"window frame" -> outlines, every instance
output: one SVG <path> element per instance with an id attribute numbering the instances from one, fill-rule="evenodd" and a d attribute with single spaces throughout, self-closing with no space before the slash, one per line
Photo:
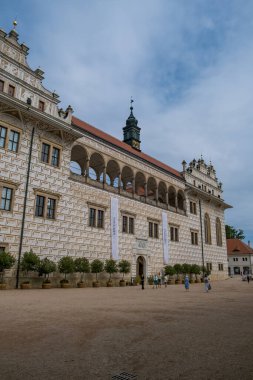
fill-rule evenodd
<path id="1" fill-rule="evenodd" d="M 8 87 L 8 95 L 12 97 L 14 97 L 15 96 L 16 88 L 16 87 L 11 84 L 9 84 Z"/>
<path id="2" fill-rule="evenodd" d="M 197 215 L 197 203 L 194 201 L 190 200 L 190 213 L 194 215 Z"/>
<path id="3" fill-rule="evenodd" d="M 218 263 L 218 271 L 224 271 L 224 264 L 222 263 Z"/>
<path id="4" fill-rule="evenodd" d="M 104 230 L 105 228 L 105 217 L 106 207 L 103 205 L 96 204 L 88 202 L 87 201 L 88 207 L 88 227 L 93 228 L 99 229 L 100 230 Z M 91 210 L 94 210 L 94 222 L 91 226 Z M 100 217 L 99 219 L 99 213 L 102 213 L 102 218 Z M 102 219 L 102 224 L 101 222 Z"/>
<path id="5" fill-rule="evenodd" d="M 5 142 L 3 147 L 0 146 L 0 150 L 2 149 L 6 151 L 11 152 L 15 154 L 18 154 L 20 150 L 21 141 L 22 135 L 23 130 L 15 126 L 13 126 L 2 121 L 0 123 L 0 129 L 1 127 L 5 129 L 6 129 Z M 10 150 L 9 147 L 10 132 L 18 133 L 19 135 L 18 142 L 16 142 L 17 144 L 17 150 Z"/>
<path id="6" fill-rule="evenodd" d="M 57 169 L 59 169 L 61 168 L 62 150 L 63 150 L 62 146 L 58 144 L 45 139 L 41 139 L 40 152 L 40 162 L 46 165 L 48 165 Z M 49 157 L 48 162 L 42 160 L 43 149 L 43 145 L 47 145 L 49 146 L 49 150 L 48 157 Z M 58 160 L 58 165 L 55 165 L 51 162 L 53 162 L 53 153 L 54 149 L 56 149 L 59 151 Z"/>
<path id="7" fill-rule="evenodd" d="M 148 218 L 148 237 L 154 239 L 159 239 L 159 226 L 160 222 L 159 220 L 151 219 Z"/>
<path id="8" fill-rule="evenodd" d="M 13 212 L 15 195 L 16 190 L 19 185 L 20 184 L 7 180 L 0 179 L 0 206 L 1 208 L 2 198 L 2 193 L 4 188 L 7 188 L 12 190 L 12 194 L 10 204 L 10 210 L 0 209 L 0 213 L 3 212 Z"/>
<path id="9" fill-rule="evenodd" d="M 4 92 L 5 86 L 5 80 L 4 82 L 1 78 L 0 81 L 0 92 Z M 2 84 L 2 89 L 1 87 Z"/>
<path id="10" fill-rule="evenodd" d="M 34 189 L 35 196 L 34 209 L 34 217 L 37 218 L 41 218 L 45 220 L 56 220 L 57 218 L 58 204 L 60 196 L 56 194 L 48 192 L 45 192 L 38 189 Z M 43 208 L 42 215 L 36 215 L 37 207 L 37 197 L 43 197 L 44 199 L 43 204 Z M 48 214 L 48 200 L 53 200 L 54 202 L 54 211 L 53 213 L 54 217 L 49 217 Z"/>
<path id="11" fill-rule="evenodd" d="M 191 243 L 192 245 L 197 246 L 199 245 L 199 231 L 197 230 L 190 230 L 191 236 Z"/>
<path id="12" fill-rule="evenodd" d="M 177 242 L 175 243 L 179 242 L 179 225 L 175 225 L 171 224 L 169 225 L 170 241 L 173 242 Z"/>
<path id="13" fill-rule="evenodd" d="M 121 211 L 121 218 L 122 226 L 121 230 L 123 234 L 135 235 L 135 215 L 130 213 L 124 212 Z"/>
<path id="14" fill-rule="evenodd" d="M 41 100 L 39 100 L 38 107 L 39 111 L 44 112 L 45 110 L 45 102 Z"/>

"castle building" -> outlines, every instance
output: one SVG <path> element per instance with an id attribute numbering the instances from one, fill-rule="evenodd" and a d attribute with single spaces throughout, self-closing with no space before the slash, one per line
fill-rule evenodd
<path id="1" fill-rule="evenodd" d="M 31 250 L 40 255 L 58 261 L 61 256 L 85 257 L 91 260 L 98 258 L 102 260 L 111 258 L 130 260 L 132 267 L 132 276 L 144 273 L 146 277 L 160 271 L 166 264 L 184 263 L 206 265 L 212 273 L 213 278 L 226 278 L 228 270 L 224 217 L 224 209 L 231 207 L 222 200 L 222 184 L 218 181 L 212 164 L 206 164 L 202 157 L 187 164 L 183 160 L 181 173 L 141 151 L 140 129 L 131 104 L 130 114 L 123 129 L 123 142 L 75 117 L 71 105 L 65 110 L 59 107 L 59 96 L 42 87 L 43 73 L 41 69 L 32 70 L 27 64 L 28 46 L 19 43 L 18 33 L 15 28 L 8 34 L 0 29 L 0 193 L 1 197 L 0 212 L 0 252 L 7 250 L 18 257 L 26 251 Z"/>

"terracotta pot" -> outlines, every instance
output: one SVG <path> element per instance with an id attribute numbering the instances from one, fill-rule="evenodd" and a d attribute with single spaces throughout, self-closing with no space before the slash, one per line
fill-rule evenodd
<path id="1" fill-rule="evenodd" d="M 123 287 L 127 285 L 126 284 L 125 280 L 120 280 L 119 285 Z"/>
<path id="2" fill-rule="evenodd" d="M 61 288 L 71 288 L 71 284 L 67 283 L 61 283 Z"/>
<path id="3" fill-rule="evenodd" d="M 83 282 L 78 282 L 77 285 L 78 288 L 85 288 L 86 286 L 87 285 Z"/>
<path id="4" fill-rule="evenodd" d="M 51 283 L 42 283 L 42 289 L 51 289 Z"/>
<path id="5" fill-rule="evenodd" d="M 93 281 L 93 287 L 97 287 L 96 288 L 100 287 L 100 285 L 99 281 Z"/>
<path id="6" fill-rule="evenodd" d="M 23 289 L 31 289 L 31 284 L 29 283 L 21 283 L 20 288 Z"/>
<path id="7" fill-rule="evenodd" d="M 108 282 L 107 280 L 107 287 L 113 287 L 113 283 L 110 279 Z"/>
<path id="8" fill-rule="evenodd" d="M 5 283 L 1 283 L 3 284 L 0 284 L 0 290 L 6 290 L 7 286 Z"/>

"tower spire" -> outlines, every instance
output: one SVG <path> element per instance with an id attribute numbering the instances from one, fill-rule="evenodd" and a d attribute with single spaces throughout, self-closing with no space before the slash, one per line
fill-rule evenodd
<path id="1" fill-rule="evenodd" d="M 138 121 L 133 114 L 133 103 L 134 101 L 132 97 L 130 99 L 130 114 L 127 120 L 126 121 L 126 125 L 123 129 L 124 136 L 123 141 L 134 148 L 135 149 L 140 150 L 140 132 L 141 128 L 138 127 Z"/>

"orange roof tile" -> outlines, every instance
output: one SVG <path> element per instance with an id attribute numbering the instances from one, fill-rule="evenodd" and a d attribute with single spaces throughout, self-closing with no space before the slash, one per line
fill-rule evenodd
<path id="1" fill-rule="evenodd" d="M 244 254 L 242 255 L 249 254 L 253 254 L 253 249 L 239 239 L 227 239 L 227 251 L 228 255 L 237 254 Z"/>
<path id="2" fill-rule="evenodd" d="M 166 171 L 183 180 L 182 174 L 178 171 L 163 163 L 152 157 L 151 157 L 144 153 L 136 150 L 127 144 L 104 132 L 77 118 L 73 116 L 72 119 L 72 125 L 80 128 L 91 134 L 96 137 L 105 141 L 127 152 L 132 154 L 141 159 L 153 165 Z"/>

